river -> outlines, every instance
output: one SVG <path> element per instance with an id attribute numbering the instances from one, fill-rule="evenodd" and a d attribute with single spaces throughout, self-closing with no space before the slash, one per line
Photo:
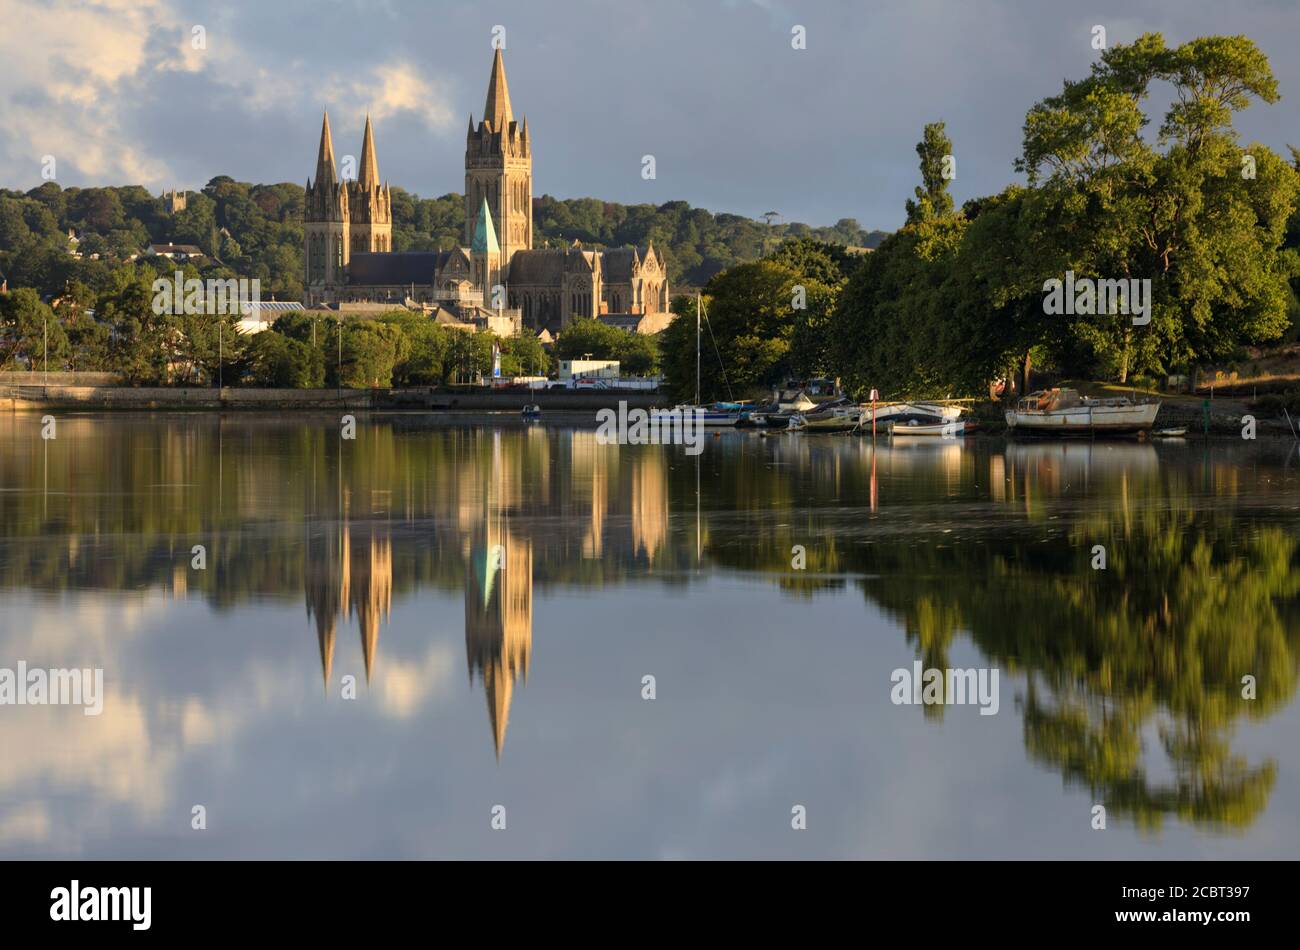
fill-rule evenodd
<path id="1" fill-rule="evenodd" d="M 694 457 L 681 446 L 602 446 L 592 426 L 525 425 L 510 415 L 454 424 L 424 414 L 358 415 L 354 439 L 342 439 L 338 417 L 192 414 L 59 414 L 52 429 L 35 413 L 0 414 L 0 668 L 102 669 L 102 713 L 66 705 L 0 705 L 0 856 L 355 858 L 1065 858 L 1293 857 L 1300 848 L 1300 550 L 1300 460 L 1285 442 L 959 442 L 725 431 Z M 924 696 L 916 672 L 971 671 L 967 695 Z"/>

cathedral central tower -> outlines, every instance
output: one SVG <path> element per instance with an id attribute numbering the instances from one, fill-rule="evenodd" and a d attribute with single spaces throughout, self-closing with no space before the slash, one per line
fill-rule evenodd
<path id="1" fill-rule="evenodd" d="M 532 159 L 526 119 L 521 123 L 515 121 L 512 113 L 501 50 L 497 48 L 494 57 L 482 120 L 476 128 L 471 113 L 467 135 L 465 166 L 465 219 L 464 244 L 469 247 L 473 242 L 482 204 L 486 202 L 492 219 L 499 227 L 500 263 L 504 270 L 517 250 L 532 249 Z"/>

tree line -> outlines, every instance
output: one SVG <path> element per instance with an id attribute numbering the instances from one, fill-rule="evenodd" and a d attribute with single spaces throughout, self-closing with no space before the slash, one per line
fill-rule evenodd
<path id="1" fill-rule="evenodd" d="M 503 376 L 547 375 L 553 360 L 533 334 L 505 338 L 437 324 L 427 316 L 400 309 L 372 318 L 341 318 L 324 313 L 289 312 L 267 329 L 247 336 L 238 332 L 238 314 L 160 312 L 155 305 L 154 280 L 171 277 L 176 266 L 164 260 L 121 265 L 108 272 L 108 284 L 100 293 L 76 280 L 52 304 L 43 302 L 35 289 L 22 287 L 0 296 L 0 370 L 113 371 L 132 385 L 242 385 L 292 388 L 437 386 L 470 382 L 492 371 L 494 346 L 498 348 Z M 189 264 L 180 268 L 186 279 L 197 277 L 198 269 Z"/>
<path id="2" fill-rule="evenodd" d="M 777 384 L 787 376 L 835 375 L 859 395 L 874 387 L 893 396 L 987 395 L 991 381 L 1017 379 L 1023 388 L 1032 369 L 1048 369 L 1065 376 L 1120 381 L 1153 380 L 1211 361 L 1241 358 L 1245 347 L 1294 339 L 1300 311 L 1300 153 L 1292 147 L 1289 161 L 1260 143 L 1241 144 L 1232 121 L 1253 102 L 1274 103 L 1280 96 L 1267 58 L 1246 36 L 1207 37 L 1169 48 L 1158 33 L 1105 50 L 1086 78 L 1066 81 L 1061 92 L 1030 107 L 1015 168 L 1026 180 L 956 208 L 949 193 L 954 149 L 942 121 L 926 126 L 918 151 L 923 182 L 907 206 L 907 223 L 868 254 L 827 267 L 841 250 L 803 241 L 714 277 L 704 290 L 710 331 L 703 343 L 706 399 Z M 1149 307 L 1141 320 L 1126 312 L 1057 312 L 1045 302 L 1049 286 L 1066 278 L 1140 284 Z M 681 300 L 674 309 L 691 317 L 666 330 L 663 359 L 669 382 L 680 397 L 693 390 L 695 365 L 694 301 Z M 1148 101 L 1157 90 L 1170 96 L 1163 115 L 1154 117 Z"/>
<path id="3" fill-rule="evenodd" d="M 100 290 L 110 284 L 112 268 L 159 242 L 196 245 L 209 259 L 199 263 L 204 277 L 260 278 L 265 298 L 300 300 L 303 294 L 303 186 L 293 183 L 251 184 L 218 175 L 200 191 L 188 193 L 185 209 L 172 214 L 162 199 L 139 187 L 63 188 L 51 181 L 25 193 L 0 188 L 0 271 L 13 287 L 32 287 L 46 298 L 59 294 L 73 280 Z M 885 237 L 885 232 L 863 230 L 854 219 L 843 219 L 831 227 L 814 228 L 800 223 L 771 224 L 731 214 L 715 214 L 678 200 L 659 205 L 626 205 L 589 198 L 560 200 L 546 194 L 534 202 L 535 245 L 561 247 L 578 240 L 593 248 L 652 244 L 664 258 L 671 285 L 699 286 L 721 270 L 761 256 L 786 237 L 810 237 L 834 243 L 873 246 Z M 393 251 L 441 250 L 462 243 L 464 215 L 462 195 L 452 193 L 428 199 L 393 187 Z M 69 229 L 79 236 L 75 257 L 70 254 Z"/>

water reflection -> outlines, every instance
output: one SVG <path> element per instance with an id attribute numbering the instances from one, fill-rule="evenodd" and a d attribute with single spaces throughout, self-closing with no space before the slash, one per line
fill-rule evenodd
<path id="1" fill-rule="evenodd" d="M 381 640 L 395 603 L 427 587 L 463 596 L 465 659 L 471 685 L 484 691 L 493 751 L 502 758 L 516 687 L 527 682 L 533 653 L 534 590 L 578 591 L 651 581 L 686 595 L 710 573 L 736 572 L 807 598 L 811 623 L 820 591 L 858 590 L 927 667 L 948 667 L 959 642 L 1013 679 L 1027 757 L 1146 829 L 1172 818 L 1202 827 L 1247 828 L 1263 813 L 1278 782 L 1279 761 L 1233 748 L 1239 723 L 1270 718 L 1293 701 L 1298 672 L 1300 581 L 1295 502 L 1298 475 L 1266 446 L 898 441 L 806 436 L 761 439 L 729 432 L 696 460 L 672 448 L 603 446 L 591 431 L 541 427 L 494 429 L 432 425 L 412 416 L 365 419 L 354 442 L 341 440 L 334 421 L 218 420 L 208 416 L 92 417 L 64 419 L 56 442 L 42 443 L 36 417 L 0 416 L 0 591 L 160 590 L 205 600 L 215 608 L 302 598 L 317 644 L 327 703 L 338 702 L 334 660 L 341 629 L 355 620 L 367 683 L 381 663 Z M 194 544 L 207 546 L 209 570 L 189 569 Z M 935 729 L 946 729 L 944 706 L 921 706 Z M 806 568 L 792 569 L 793 547 L 806 548 Z"/>

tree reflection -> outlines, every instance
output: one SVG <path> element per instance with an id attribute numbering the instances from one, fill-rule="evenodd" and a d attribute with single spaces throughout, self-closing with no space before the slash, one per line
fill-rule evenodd
<path id="1" fill-rule="evenodd" d="M 533 585 L 589 588 L 648 580 L 674 585 L 692 584 L 704 568 L 729 568 L 762 577 L 800 598 L 853 587 L 897 625 L 925 668 L 945 668 L 963 638 L 1022 691 L 1016 701 L 1029 757 L 1145 829 L 1168 819 L 1244 829 L 1264 810 L 1277 776 L 1275 761 L 1251 762 L 1231 746 L 1238 722 L 1272 714 L 1293 700 L 1300 647 L 1300 571 L 1295 527 L 1278 519 L 1294 497 L 1295 474 L 1238 448 L 1162 454 L 1150 445 L 1093 443 L 894 445 L 888 441 L 828 436 L 712 439 L 698 461 L 673 448 L 600 446 L 590 431 L 555 428 L 482 429 L 422 424 L 419 419 L 365 420 L 354 443 L 340 439 L 335 419 L 219 421 L 215 416 L 63 419 L 56 442 L 41 444 L 38 417 L 0 416 L 0 590 L 167 589 L 224 607 L 263 597 L 306 600 L 326 683 L 331 675 L 337 618 L 356 613 L 369 672 L 389 604 L 424 586 L 459 593 L 466 606 L 466 660 L 485 685 L 495 748 L 503 743 L 512 690 L 532 654 Z M 208 571 L 187 569 L 192 544 L 208 547 Z M 1254 677 L 1254 699 L 1243 698 L 1243 677 Z M 1105 570 L 1091 567 L 1098 545 L 1105 550 Z M 796 544 L 806 551 L 802 570 L 792 564 Z M 942 720 L 944 706 L 926 706 L 925 715 Z"/>

